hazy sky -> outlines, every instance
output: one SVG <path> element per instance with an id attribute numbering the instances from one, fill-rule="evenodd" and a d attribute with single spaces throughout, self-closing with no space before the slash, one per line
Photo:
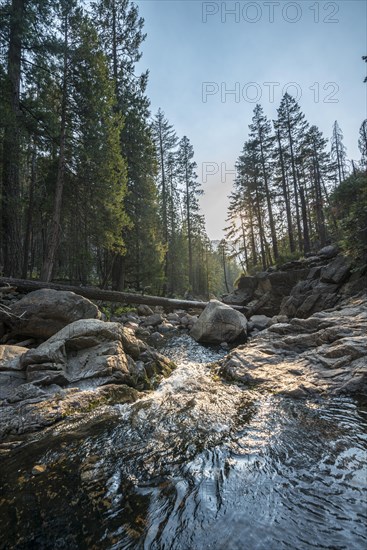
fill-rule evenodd
<path id="1" fill-rule="evenodd" d="M 268 117 L 274 118 L 282 95 L 289 84 L 288 92 L 297 97 L 308 121 L 320 127 L 326 137 L 330 137 L 333 122 L 337 119 L 344 133 L 344 140 L 349 158 L 359 159 L 358 133 L 361 122 L 366 116 L 366 101 L 367 85 L 362 83 L 366 68 L 360 57 L 367 52 L 367 21 L 366 2 L 362 0 L 327 1 L 303 0 L 295 1 L 204 2 L 197 0 L 137 0 L 141 14 L 144 18 L 147 37 L 143 47 L 142 67 L 150 70 L 148 93 L 153 114 L 161 107 L 180 137 L 187 134 L 194 147 L 198 175 L 205 192 L 201 203 L 207 222 L 207 228 L 210 239 L 221 239 L 226 217 L 227 198 L 232 187 L 234 165 L 248 134 L 248 128 L 256 102 L 261 102 Z"/>

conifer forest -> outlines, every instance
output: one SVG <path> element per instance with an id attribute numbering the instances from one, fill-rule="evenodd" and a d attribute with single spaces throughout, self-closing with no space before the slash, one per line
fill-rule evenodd
<path id="1" fill-rule="evenodd" d="M 306 120 L 301 104 L 288 92 L 281 98 L 275 121 L 270 119 L 260 103 L 254 106 L 253 117 L 243 129 L 243 145 L 239 143 L 234 185 L 230 198 L 225 236 L 220 242 L 209 240 L 199 199 L 203 192 L 190 135 L 179 136 L 163 107 L 153 114 L 147 93 L 148 71 L 141 73 L 138 67 L 145 38 L 144 21 L 136 4 L 129 0 L 95 0 L 89 3 L 78 0 L 3 0 L 0 9 L 0 88 L 1 271 L 3 276 L 65 282 L 170 296 L 194 295 L 203 298 L 229 291 L 239 274 L 264 270 L 286 260 L 309 254 L 330 242 L 337 242 L 357 256 L 365 254 L 366 238 L 364 203 L 366 199 L 367 121 L 361 118 L 358 159 L 349 159 L 343 140 L 343 130 L 336 121 L 326 137 L 312 120 Z"/>

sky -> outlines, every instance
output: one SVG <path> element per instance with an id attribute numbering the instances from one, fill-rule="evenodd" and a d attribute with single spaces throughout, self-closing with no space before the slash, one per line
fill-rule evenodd
<path id="1" fill-rule="evenodd" d="M 367 3 L 363 0 L 321 1 L 310 0 L 244 1 L 158 0 L 136 0 L 141 15 L 145 20 L 146 39 L 142 48 L 143 56 L 138 69 L 149 69 L 150 75 L 147 93 L 151 101 L 152 114 L 161 108 L 181 139 L 184 134 L 189 138 L 194 148 L 198 177 L 203 186 L 204 195 L 201 199 L 201 207 L 206 219 L 207 232 L 211 239 L 223 238 L 229 194 L 232 188 L 235 163 L 248 136 L 248 129 L 256 103 L 261 103 L 268 117 L 274 120 L 282 95 L 287 91 L 296 97 L 309 122 L 318 126 L 327 138 L 331 137 L 333 122 L 337 120 L 343 132 L 348 158 L 359 159 L 358 140 L 359 127 L 367 115 L 367 85 L 362 83 L 367 69 L 361 58 L 367 51 Z"/>

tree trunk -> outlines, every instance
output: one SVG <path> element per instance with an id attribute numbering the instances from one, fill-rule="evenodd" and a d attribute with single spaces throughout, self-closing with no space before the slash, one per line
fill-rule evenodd
<path id="1" fill-rule="evenodd" d="M 261 256 L 262 260 L 262 264 L 264 271 L 265 271 L 267 267 L 266 262 L 266 257 L 265 242 L 264 235 L 260 205 L 259 197 L 257 187 L 256 189 L 256 200 L 258 224 L 259 228 L 260 244 Z M 257 185 L 255 182 L 255 186 Z"/>
<path id="2" fill-rule="evenodd" d="M 51 229 L 51 233 L 46 250 L 46 255 L 41 272 L 41 279 L 45 281 L 51 281 L 56 254 L 59 243 L 62 200 L 64 184 L 65 168 L 66 129 L 67 96 L 68 82 L 68 16 L 66 14 L 64 24 L 65 24 L 64 35 L 64 52 L 63 75 L 62 103 L 60 133 L 60 144 L 58 168 L 57 174 L 54 205 Z"/>
<path id="3" fill-rule="evenodd" d="M 26 228 L 26 232 L 24 242 L 23 264 L 22 269 L 22 276 L 24 279 L 27 277 L 28 269 L 29 257 L 29 253 L 31 241 L 32 223 L 33 219 L 34 201 L 34 194 L 36 183 L 36 145 L 33 146 L 31 161 L 31 173 L 29 195 L 29 200 L 27 216 Z"/>
<path id="4" fill-rule="evenodd" d="M 5 275 L 19 275 L 21 258 L 20 249 L 19 220 L 20 216 L 19 203 L 19 174 L 20 152 L 20 130 L 19 126 L 20 108 L 20 85 L 23 21 L 25 10 L 25 0 L 12 0 L 10 19 L 10 30 L 8 56 L 8 70 L 6 86 L 7 101 L 9 108 L 9 121 L 5 127 L 3 147 L 3 160 L 1 212 L 2 218 L 2 243 L 4 270 Z"/>
<path id="5" fill-rule="evenodd" d="M 190 201 L 189 186 L 189 182 L 188 178 L 187 169 L 186 170 L 186 197 L 187 219 L 188 242 L 189 264 L 189 280 L 190 290 L 193 290 L 192 286 L 193 284 L 193 266 L 192 247 L 192 243 L 191 220 Z"/>
<path id="6" fill-rule="evenodd" d="M 301 206 L 303 225 L 303 250 L 306 255 L 310 250 L 310 242 L 308 225 L 307 220 L 307 210 L 306 206 L 304 190 L 302 186 L 300 186 L 300 192 Z"/>
<path id="7" fill-rule="evenodd" d="M 230 292 L 227 277 L 226 267 L 226 263 L 225 248 L 223 244 L 222 251 L 223 268 L 224 274 L 224 279 L 226 290 L 228 293 Z"/>
<path id="8" fill-rule="evenodd" d="M 302 234 L 300 216 L 300 211 L 298 197 L 298 188 L 296 171 L 293 144 L 293 140 L 291 131 L 291 127 L 289 115 L 288 111 L 288 123 L 287 127 L 288 131 L 288 136 L 290 148 L 292 173 L 295 199 L 296 217 L 298 236 L 299 250 L 302 251 Z"/>
<path id="9" fill-rule="evenodd" d="M 164 255 L 164 280 L 163 293 L 166 293 L 167 287 L 168 263 L 168 230 L 167 207 L 167 199 L 166 182 L 164 162 L 164 155 L 163 144 L 162 131 L 161 120 L 159 123 L 159 142 L 161 166 L 162 190 L 163 221 L 163 243 L 165 248 Z"/>
<path id="10" fill-rule="evenodd" d="M 134 294 L 100 289 L 95 287 L 74 286 L 57 284 L 47 282 L 26 280 L 0 277 L 0 285 L 10 285 L 24 291 L 30 292 L 46 288 L 55 290 L 66 291 L 70 291 L 92 300 L 98 300 L 117 303 L 132 304 L 143 304 L 151 306 L 161 306 L 168 309 L 205 309 L 209 302 L 204 302 L 184 300 L 138 294 Z M 246 310 L 241 306 L 237 306 L 231 305 L 232 308 L 241 311 Z"/>
<path id="11" fill-rule="evenodd" d="M 279 157 L 281 166 L 282 176 L 282 183 L 283 197 L 285 202 L 286 210 L 287 221 L 289 244 L 291 253 L 295 253 L 295 247 L 293 231 L 292 219 L 288 189 L 287 180 L 284 163 L 283 152 L 280 137 L 280 133 L 278 129 L 277 136 L 279 148 Z"/>
<path id="12" fill-rule="evenodd" d="M 323 201 L 321 183 L 321 178 L 319 162 L 316 146 L 314 142 L 314 152 L 315 174 L 315 186 L 316 208 L 316 214 L 318 227 L 318 231 L 320 242 L 321 247 L 325 246 L 326 242 L 326 236 L 325 219 L 323 207 Z"/>
<path id="13" fill-rule="evenodd" d="M 260 134 L 259 138 L 261 155 L 261 161 L 263 172 L 265 190 L 269 220 L 271 235 L 274 258 L 276 261 L 279 256 L 277 239 L 274 220 L 268 181 L 266 170 L 265 160 L 262 140 L 262 136 Z"/>
<path id="14" fill-rule="evenodd" d="M 249 269 L 249 264 L 247 248 L 247 244 L 245 232 L 244 223 L 242 213 L 240 213 L 241 227 L 243 244 L 243 248 L 245 261 L 246 271 L 250 270 Z"/>

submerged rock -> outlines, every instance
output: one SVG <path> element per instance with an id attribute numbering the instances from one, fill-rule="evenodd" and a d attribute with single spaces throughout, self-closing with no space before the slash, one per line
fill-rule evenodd
<path id="1" fill-rule="evenodd" d="M 229 306 L 222 303 L 217 300 L 211 300 L 195 323 L 189 334 L 198 342 L 216 344 L 220 344 L 224 342 L 230 343 L 240 339 L 245 339 L 247 334 L 247 320 L 245 316 Z"/>

